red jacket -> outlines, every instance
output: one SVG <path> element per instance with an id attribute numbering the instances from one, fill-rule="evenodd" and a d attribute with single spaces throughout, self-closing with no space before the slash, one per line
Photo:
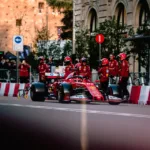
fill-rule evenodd
<path id="1" fill-rule="evenodd" d="M 44 64 L 39 64 L 38 68 L 39 74 L 40 75 L 45 75 L 46 72 L 49 72 L 49 66 L 47 64 L 43 63 Z"/>
<path id="2" fill-rule="evenodd" d="M 83 66 L 85 65 L 80 65 L 78 68 L 78 74 L 83 76 L 84 77 L 88 77 L 90 80 L 91 76 L 90 66 L 87 65 Z"/>
<path id="3" fill-rule="evenodd" d="M 125 60 L 121 61 L 121 63 L 119 65 L 119 76 L 122 77 L 128 77 L 129 75 L 129 64 L 127 60 Z"/>
<path id="4" fill-rule="evenodd" d="M 98 72 L 100 80 L 100 82 L 104 82 L 109 81 L 109 67 L 107 66 L 103 66 L 99 68 L 98 67 Z"/>
<path id="5" fill-rule="evenodd" d="M 68 65 L 65 67 L 65 73 L 64 78 L 66 78 L 69 74 L 73 72 L 73 70 L 70 70 L 74 68 L 74 65 L 72 64 Z"/>
<path id="6" fill-rule="evenodd" d="M 115 60 L 111 60 L 113 61 L 109 61 L 109 74 L 113 76 L 119 75 L 118 74 L 118 68 L 119 70 L 118 66 L 118 62 Z"/>
<path id="7" fill-rule="evenodd" d="M 81 63 L 79 62 L 75 64 L 75 68 L 79 68 L 80 65 L 81 67 Z"/>
<path id="8" fill-rule="evenodd" d="M 29 70 L 30 66 L 27 64 L 21 64 L 17 67 L 21 70 L 19 71 L 20 77 L 28 77 L 29 75 Z"/>

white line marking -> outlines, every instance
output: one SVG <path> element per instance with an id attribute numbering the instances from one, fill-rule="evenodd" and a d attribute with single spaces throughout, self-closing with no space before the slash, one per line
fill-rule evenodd
<path id="1" fill-rule="evenodd" d="M 77 112 L 81 112 L 79 113 L 85 112 L 89 114 L 97 114 L 108 115 L 121 116 L 130 117 L 141 118 L 145 118 L 150 119 L 150 115 L 138 114 L 124 113 L 112 112 L 106 111 L 90 110 L 84 110 L 80 109 L 66 108 L 57 107 L 43 106 L 28 105 L 16 104 L 0 103 L 0 106 L 11 106 L 18 107 L 31 108 L 40 109 L 55 110 L 62 111 Z"/>
<path id="2" fill-rule="evenodd" d="M 87 150 L 88 146 L 88 140 L 87 136 L 88 138 L 87 133 L 88 135 L 87 130 L 87 104 L 86 106 L 85 101 L 83 101 L 83 103 L 81 105 L 81 112 L 82 110 L 81 115 L 81 149 L 83 150 Z"/>

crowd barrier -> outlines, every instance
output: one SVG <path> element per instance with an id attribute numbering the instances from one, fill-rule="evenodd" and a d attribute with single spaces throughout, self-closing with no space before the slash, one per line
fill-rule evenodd
<path id="1" fill-rule="evenodd" d="M 150 86 L 128 86 L 128 90 L 130 94 L 129 101 L 130 103 L 135 104 L 150 105 Z M 0 96 L 1 96 L 17 97 L 18 96 L 18 92 L 21 90 L 25 90 L 28 86 L 29 88 L 29 84 L 19 83 L 0 83 Z M 117 87 L 117 85 L 114 85 L 113 88 L 116 89 Z M 30 96 L 30 92 L 28 92 L 28 96 Z M 21 93 L 20 94 L 20 95 L 24 93 L 23 92 Z"/>
<path id="2" fill-rule="evenodd" d="M 150 105 L 150 86 L 128 86 L 128 90 L 130 95 L 129 100 L 129 102 L 133 104 L 137 104 Z"/>
<path id="3" fill-rule="evenodd" d="M 17 97 L 19 92 L 21 96 L 23 94 L 23 90 L 25 90 L 28 86 L 29 88 L 29 84 L 21 83 L 0 83 L 0 96 L 16 97 Z M 28 92 L 28 96 L 30 96 L 30 92 Z"/>

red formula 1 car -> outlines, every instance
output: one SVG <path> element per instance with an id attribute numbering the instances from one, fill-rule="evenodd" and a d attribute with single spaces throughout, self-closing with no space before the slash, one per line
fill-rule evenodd
<path id="1" fill-rule="evenodd" d="M 64 77 L 60 74 L 53 73 L 55 74 L 50 73 L 46 73 L 46 83 L 42 83 L 38 82 L 32 84 L 30 92 L 31 98 L 34 101 L 44 101 L 45 99 L 45 97 L 48 97 L 50 99 L 57 99 L 60 103 L 67 102 L 65 103 L 70 103 L 71 101 L 82 102 L 105 102 L 104 96 L 102 92 L 100 92 L 100 91 L 95 84 L 88 79 L 83 77 L 84 76 L 77 75 L 73 72 L 65 79 L 62 78 Z M 117 105 L 121 103 L 121 99 L 113 96 L 109 96 L 109 99 L 106 101 L 110 104 L 112 104 Z"/>

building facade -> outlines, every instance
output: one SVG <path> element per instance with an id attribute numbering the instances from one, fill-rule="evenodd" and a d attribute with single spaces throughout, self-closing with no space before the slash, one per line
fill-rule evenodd
<path id="1" fill-rule="evenodd" d="M 141 26 L 145 23 L 149 23 L 150 26 L 150 0 L 76 0 L 75 3 L 75 18 L 76 26 L 80 29 L 88 29 L 91 33 L 100 25 L 98 24 L 102 22 L 106 19 L 110 19 L 114 16 L 118 24 L 126 25 L 130 27 L 130 26 L 134 28 L 135 32 L 138 27 L 143 27 Z M 139 62 L 133 55 L 130 60 L 130 72 L 143 72 L 141 71 L 148 72 L 149 72 L 150 75 L 150 69 L 149 67 L 149 71 L 141 67 Z M 150 62 L 149 65 L 150 67 Z"/>
<path id="2" fill-rule="evenodd" d="M 23 36 L 24 38 L 24 45 L 27 45 L 33 48 L 33 45 L 37 34 L 37 30 L 41 30 L 44 27 L 46 27 L 49 33 L 50 39 L 48 40 L 57 40 L 59 37 L 59 30 L 60 26 L 62 26 L 61 20 L 63 16 L 59 12 L 55 11 L 47 5 L 46 0 L 4 0 L 0 5 L 0 51 L 10 51 L 15 54 L 15 52 L 13 52 L 12 43 L 13 36 L 18 34 Z"/>
<path id="3" fill-rule="evenodd" d="M 147 20 L 149 16 L 150 4 L 150 0 L 76 0 L 75 3 L 75 15 L 76 25 L 80 28 L 85 28 L 85 27 L 91 31 L 92 32 L 98 26 L 100 22 L 102 22 L 106 19 L 111 19 L 114 15 L 118 23 L 125 24 L 129 26 L 133 26 L 135 30 L 136 29 L 145 22 L 146 18 Z"/>

